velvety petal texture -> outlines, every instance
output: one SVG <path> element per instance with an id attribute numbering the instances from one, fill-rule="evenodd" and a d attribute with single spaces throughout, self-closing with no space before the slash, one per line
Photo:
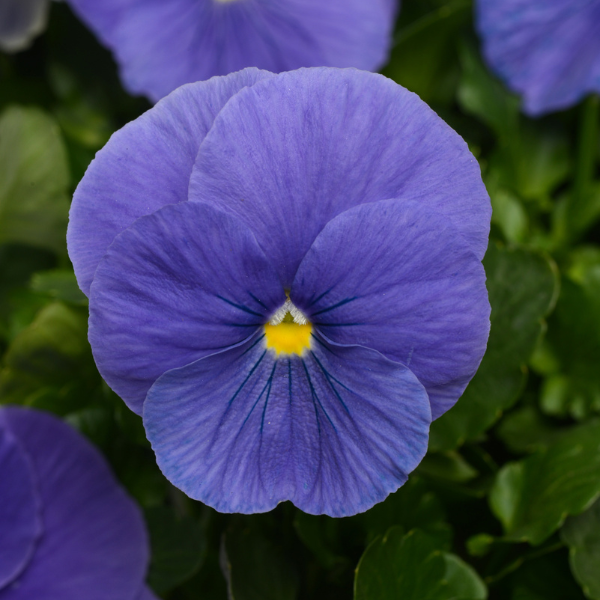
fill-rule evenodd
<path id="1" fill-rule="evenodd" d="M 30 462 L 37 481 L 37 493 L 40 499 L 43 531 L 30 562 L 18 577 L 0 591 L 0 600 L 136 600 L 146 572 L 149 556 L 147 535 L 140 511 L 116 481 L 100 453 L 70 427 L 48 414 L 20 408 L 3 408 L 0 412 L 0 428 L 16 439 Z"/>
<path id="2" fill-rule="evenodd" d="M 290 296 L 292 301 L 318 329 L 339 344 L 358 344 L 377 350 L 389 358 L 407 365 L 428 391 L 435 419 L 457 401 L 462 390 L 449 402 L 443 388 L 460 383 L 463 389 L 476 371 L 485 351 L 488 337 L 490 309 L 482 264 L 449 222 L 426 204 L 412 201 L 390 200 L 358 206 L 346 211 L 328 223 L 305 256 L 295 277 Z"/>
<path id="3" fill-rule="evenodd" d="M 144 407 L 144 424 L 161 468 L 167 477 L 191 497 L 202 501 L 223 512 L 251 513 L 268 511 L 284 500 L 289 500 L 306 512 L 340 517 L 363 511 L 380 501 L 403 484 L 426 452 L 431 416 L 426 392 L 410 370 L 372 350 L 359 347 L 339 347 L 315 335 L 306 354 L 277 358 L 275 351 L 267 348 L 262 335 L 233 349 L 204 358 L 183 368 L 171 371 L 160 378 L 150 391 Z"/>
<path id="4" fill-rule="evenodd" d="M 165 371 L 188 364 L 199 358 L 236 344 L 251 336 L 286 300 L 283 286 L 250 231 L 238 220 L 209 206 L 187 202 L 168 206 L 138 221 L 117 237 L 98 268 L 91 288 L 89 337 L 99 370 L 108 383 L 128 404 L 132 410 L 141 414 L 142 404 L 150 387 Z"/>
<path id="5" fill-rule="evenodd" d="M 160 99 L 181 85 L 230 73 L 252 66 L 275 72 L 315 66 L 354 67 L 374 71 L 385 62 L 390 46 L 395 12 L 392 5 L 396 0 L 284 0 L 142 0 L 68 0 L 74 10 L 113 52 L 121 68 L 122 78 L 127 89 L 134 94 L 144 94 L 154 100 Z"/>
<path id="6" fill-rule="evenodd" d="M 423 202 L 454 224 L 479 259 L 487 247 L 491 209 L 489 198 L 481 179 L 479 166 L 463 140 L 414 94 L 382 76 L 349 69 L 303 69 L 263 81 L 237 94 L 221 111 L 201 146 L 190 183 L 190 200 L 207 202 L 242 219 L 253 231 L 260 245 L 273 262 L 285 286 L 290 287 L 300 262 L 321 230 L 332 218 L 355 205 L 392 198 Z"/>
<path id="7" fill-rule="evenodd" d="M 49 0 L 1 0 L 0 5 L 0 50 L 7 52 L 14 52 L 26 49 L 36 35 L 42 32 L 46 24 L 49 5 Z"/>
<path id="8" fill-rule="evenodd" d="M 114 134 L 92 162 L 74 194 L 67 237 L 68 250 L 81 289 L 87 295 L 98 264 L 115 237 L 140 217 L 150 214 L 164 206 L 187 200 L 190 175 L 200 144 L 211 127 L 215 117 L 228 100 L 240 90 L 272 75 L 255 69 L 247 69 L 242 73 L 182 87 L 142 116 Z"/>
<path id="9" fill-rule="evenodd" d="M 41 508 L 36 479 L 30 460 L 12 434 L 0 421 L 0 586 L 0 591 L 17 578 L 25 570 L 31 559 L 42 531 Z"/>
<path id="10" fill-rule="evenodd" d="M 576 103 L 588 93 L 600 92 L 600 0 L 477 0 L 476 5 L 478 29 L 483 42 L 484 54 L 489 64 L 507 83 L 509 87 L 523 96 L 525 112 L 533 116 L 567 108 Z"/>

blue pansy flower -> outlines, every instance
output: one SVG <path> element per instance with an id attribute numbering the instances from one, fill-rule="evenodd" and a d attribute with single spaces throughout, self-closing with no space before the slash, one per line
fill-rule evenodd
<path id="1" fill-rule="evenodd" d="M 155 101 L 163 97 L 181 85 L 231 73 L 247 67 L 256 67 L 276 72 L 316 66 L 353 67 L 375 71 L 386 62 L 399 0 L 168 0 L 68 0 L 73 9 L 115 55 L 126 88 L 131 93 L 145 95 Z"/>
<path id="2" fill-rule="evenodd" d="M 488 241 L 490 206 L 477 163 L 462 139 L 416 96 L 385 77 L 351 69 L 315 68 L 274 75 L 253 69 L 180 88 L 136 121 L 115 134 L 90 167 L 74 196 L 68 235 L 69 250 L 81 288 L 90 296 L 90 340 L 98 367 L 108 383 L 142 419 L 164 474 L 187 494 L 225 512 L 260 513 L 287 499 L 306 512 L 343 516 L 366 510 L 402 485 L 426 452 L 430 422 L 455 404 L 478 367 L 486 346 L 490 312 L 481 260 Z"/>
<path id="3" fill-rule="evenodd" d="M 483 42 L 484 54 L 489 64 L 507 83 L 511 89 L 524 96 L 524 111 L 532 116 L 567 108 L 576 103 L 585 95 L 592 92 L 600 92 L 600 0 L 477 0 L 476 8 L 478 29 Z"/>
<path id="4" fill-rule="evenodd" d="M 117 482 L 101 454 L 68 425 L 47 413 L 15 407 L 0 408 L 0 600 L 151 600 L 156 598 L 143 583 L 149 560 L 148 538 L 140 510 Z"/>

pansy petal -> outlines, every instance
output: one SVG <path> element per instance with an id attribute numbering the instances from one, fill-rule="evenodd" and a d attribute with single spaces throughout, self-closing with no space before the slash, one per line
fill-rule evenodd
<path id="1" fill-rule="evenodd" d="M 1 0 L 0 5 L 0 49 L 9 52 L 15 52 L 27 48 L 34 37 L 40 33 L 45 27 L 47 19 L 49 4 L 49 0 Z"/>
<path id="2" fill-rule="evenodd" d="M 477 0 L 476 5 L 477 23 L 487 61 L 514 91 L 524 94 L 524 111 L 533 116 L 570 107 L 589 92 L 600 92 L 600 3 L 596 0 L 502 0 Z"/>
<path id="3" fill-rule="evenodd" d="M 188 202 L 168 206 L 138 221 L 115 239 L 97 270 L 90 294 L 89 338 L 98 368 L 110 387 L 121 396 L 133 411 L 140 413 L 147 391 L 159 376 L 173 368 L 183 366 L 201 357 L 240 342 L 254 333 L 286 299 L 283 287 L 250 231 L 239 221 L 206 205 Z"/>
<path id="4" fill-rule="evenodd" d="M 156 101 L 183 84 L 233 72 L 251 66 L 277 72 L 312 66 L 355 67 L 370 70 L 379 68 L 386 59 L 391 42 L 393 18 L 388 6 L 393 0 L 329 0 L 325 3 L 321 0 L 244 0 L 219 2 L 214 0 L 180 0 L 136 2 L 124 0 L 69 0 L 75 10 L 115 54 L 127 89 L 134 94 L 145 94 Z"/>
<path id="5" fill-rule="evenodd" d="M 368 348 L 336 346 L 315 335 L 306 354 L 275 354 L 275 350 L 266 348 L 264 335 L 165 374 L 152 386 L 144 406 L 144 424 L 163 473 L 188 495 L 224 512 L 266 512 L 287 499 L 305 512 L 339 517 L 365 511 L 402 485 L 426 452 L 431 415 L 426 391 L 409 369 Z"/>
<path id="6" fill-rule="evenodd" d="M 10 584 L 29 564 L 38 540 L 42 532 L 42 526 L 39 497 L 32 465 L 15 438 L 5 426 L 0 412 L 0 581 L 0 590 Z"/>
<path id="7" fill-rule="evenodd" d="M 338 216 L 326 225 L 300 265 L 290 295 L 292 301 L 320 331 L 337 343 L 358 344 L 375 349 L 391 359 L 408 366 L 429 392 L 434 419 L 456 401 L 475 372 L 485 352 L 489 330 L 490 307 L 485 284 L 485 274 L 482 264 L 450 223 L 430 205 L 402 200 L 387 200 L 355 207 Z M 445 385 L 459 392 L 451 401 L 443 394 Z"/>
<path id="8" fill-rule="evenodd" d="M 415 95 L 382 76 L 359 71 L 318 68 L 285 73 L 239 92 L 222 110 L 201 146 L 190 183 L 190 200 L 208 202 L 241 218 L 254 232 L 260 245 L 276 267 L 286 288 L 290 286 L 299 264 L 321 230 L 333 217 L 355 205 L 392 198 L 422 202 L 454 224 L 480 259 L 487 246 L 491 209 L 478 164 L 462 139 Z"/>
<path id="9" fill-rule="evenodd" d="M 37 476 L 43 511 L 44 533 L 25 572 L 9 586 L 0 592 L 0 600 L 132 600 L 136 595 L 144 578 L 149 558 L 147 534 L 140 511 L 114 478 L 101 454 L 70 427 L 48 414 L 19 408 L 4 408 L 1 413 L 6 424 L 30 458 Z"/>
<path id="10" fill-rule="evenodd" d="M 87 295 L 98 264 L 115 237 L 140 217 L 151 213 L 166 205 L 187 200 L 189 177 L 200 145 L 216 116 L 226 102 L 241 89 L 273 75 L 254 68 L 230 76 L 184 86 L 143 115 L 114 134 L 92 162 L 76 191 L 71 208 L 67 240 L 69 252 L 81 290 Z"/>
<path id="11" fill-rule="evenodd" d="M 143 586 L 139 594 L 135 599 L 136 600 L 158 600 L 158 598 L 147 586 Z"/>

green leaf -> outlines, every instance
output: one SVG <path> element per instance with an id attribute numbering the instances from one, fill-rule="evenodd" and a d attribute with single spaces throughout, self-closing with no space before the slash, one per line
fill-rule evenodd
<path id="1" fill-rule="evenodd" d="M 224 535 L 222 550 L 222 568 L 228 584 L 229 600 L 295 600 L 298 596 L 299 581 L 297 573 L 292 562 L 288 560 L 279 543 L 275 544 L 256 529 L 250 526 L 241 528 L 234 527 Z"/>
<path id="2" fill-rule="evenodd" d="M 66 246 L 65 239 L 69 204 L 67 194 L 69 182 L 68 164 L 64 147 L 55 121 L 40 110 L 32 108 L 10 107 L 0 115 L 0 242 L 23 243 L 64 253 Z"/>
<path id="3" fill-rule="evenodd" d="M 564 431 L 542 415 L 535 406 L 527 406 L 518 409 L 506 416 L 500 423 L 496 431 L 497 435 L 511 451 L 517 454 L 531 453 L 538 449 L 546 447 L 557 441 Z"/>
<path id="4" fill-rule="evenodd" d="M 460 600 L 482 600 L 488 597 L 485 585 L 474 570 L 455 555 L 440 551 L 433 538 L 418 530 L 413 530 L 404 536 L 402 528 L 394 527 L 384 536 L 375 540 L 366 550 L 358 565 L 355 578 L 355 600 Z"/>
<path id="5" fill-rule="evenodd" d="M 493 513 L 502 521 L 507 541 L 526 541 L 537 546 L 548 538 L 563 522 L 567 515 L 575 515 L 586 509 L 600 493 L 600 421 L 594 421 L 566 431 L 556 443 L 539 451 L 522 461 L 505 465 L 498 474 L 490 495 L 490 503 Z"/>
<path id="6" fill-rule="evenodd" d="M 74 272 L 71 270 L 56 270 L 44 271 L 33 275 L 30 287 L 34 291 L 46 294 L 57 300 L 61 300 L 72 304 L 81 305 L 88 305 L 88 300 L 79 287 Z"/>
<path id="7" fill-rule="evenodd" d="M 469 481 L 475 478 L 478 474 L 477 470 L 472 467 L 458 452 L 448 451 L 450 452 L 439 453 L 431 452 L 426 455 L 418 467 L 418 473 L 436 479 L 461 483 Z"/>
<path id="8" fill-rule="evenodd" d="M 460 48 L 460 58 L 462 69 L 462 76 L 458 90 L 458 101 L 464 111 L 476 117 L 490 127 L 497 135 L 501 142 L 511 144 L 519 140 L 511 140 L 518 130 L 520 100 L 509 93 L 501 82 L 493 76 L 483 63 L 474 45 L 464 43 Z"/>
<path id="9" fill-rule="evenodd" d="M 594 412 L 600 412 L 600 381 L 598 364 L 600 364 L 600 255 L 595 252 L 580 252 L 572 256 L 573 261 L 568 276 L 563 277 L 561 294 L 555 312 L 549 322 L 547 341 L 559 364 L 558 371 L 547 379 L 542 390 L 541 404 L 545 413 L 557 416 L 570 416 L 577 419 L 584 419 Z"/>
<path id="10" fill-rule="evenodd" d="M 555 265 L 543 255 L 522 249 L 502 249 L 493 244 L 489 248 L 484 261 L 487 277 L 487 284 L 492 311 L 491 316 L 491 330 L 487 350 L 478 371 L 457 404 L 447 413 L 434 422 L 431 429 L 430 450 L 451 450 L 461 444 L 482 434 L 501 416 L 502 412 L 513 405 L 520 395 L 525 380 L 525 366 L 535 348 L 543 329 L 543 320 L 553 307 L 558 286 Z"/>
<path id="11" fill-rule="evenodd" d="M 570 547 L 570 561 L 572 572 L 588 597 L 596 600 L 600 600 L 600 501 L 596 501 L 588 510 L 579 515 L 567 519 L 561 531 L 562 540 Z"/>
<path id="12" fill-rule="evenodd" d="M 451 543 L 452 533 L 450 526 L 446 522 L 446 515 L 443 505 L 437 496 L 433 493 L 422 479 L 413 474 L 407 483 L 394 493 L 389 495 L 385 501 L 376 505 L 367 512 L 357 515 L 350 520 L 360 524 L 367 534 L 366 538 L 369 543 L 375 538 L 384 534 L 393 526 L 401 526 L 406 530 L 418 528 L 437 540 L 438 548 L 449 549 Z"/>
<path id="13" fill-rule="evenodd" d="M 449 102 L 452 98 L 454 90 L 454 77 L 456 70 L 452 68 L 457 62 L 455 47 L 456 34 L 469 22 L 471 14 L 470 2 L 463 0 L 456 0 L 421 18 L 399 33 L 398 41 L 392 51 L 389 63 L 383 73 L 408 89 L 416 93 L 428 103 Z"/>
<path id="14" fill-rule="evenodd" d="M 151 561 L 148 574 L 148 584 L 159 594 L 170 590 L 189 579 L 200 569 L 206 550 L 206 542 L 203 528 L 198 521 L 190 517 L 178 517 L 171 508 L 157 507 L 145 511 L 146 521 L 149 529 L 151 549 Z"/>
<path id="15" fill-rule="evenodd" d="M 89 400 L 92 392 L 97 389 L 101 381 L 94 364 L 87 336 L 87 311 L 75 309 L 58 302 L 45 306 L 30 325 L 19 334 L 10 346 L 5 356 L 4 367 L 0 373 L 0 402 L 27 405 L 45 409 L 62 414 L 78 409 Z"/>

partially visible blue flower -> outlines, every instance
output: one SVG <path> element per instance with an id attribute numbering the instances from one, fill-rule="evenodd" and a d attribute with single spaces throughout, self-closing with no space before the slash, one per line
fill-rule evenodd
<path id="1" fill-rule="evenodd" d="M 253 69 L 181 88 L 115 135 L 90 166 L 74 197 L 68 235 L 69 250 L 81 288 L 90 296 L 90 339 L 97 365 L 110 386 L 140 415 L 163 473 L 187 494 L 225 512 L 262 512 L 287 499 L 306 512 L 343 516 L 366 510 L 403 484 L 426 452 L 430 422 L 455 404 L 477 368 L 485 350 L 489 326 L 489 308 L 481 259 L 487 246 L 490 206 L 477 163 L 462 140 L 415 95 L 381 76 L 355 70 L 317 68 L 275 75 Z"/>
<path id="2" fill-rule="evenodd" d="M 143 583 L 149 559 L 148 539 L 140 510 L 118 484 L 100 453 L 76 432 L 56 418 L 42 412 L 14 407 L 0 408 L 0 600 L 151 600 L 155 597 Z"/>
<path id="3" fill-rule="evenodd" d="M 0 0 L 0 50 L 8 52 L 14 52 L 22 50 L 28 47 L 33 39 L 44 29 L 48 14 L 49 0 Z"/>
<path id="4" fill-rule="evenodd" d="M 477 0 L 476 8 L 478 29 L 483 42 L 484 54 L 489 64 L 506 82 L 511 89 L 523 96 L 525 113 L 534 116 L 567 108 L 576 103 L 586 94 L 600 91 L 600 0 Z"/>
<path id="5" fill-rule="evenodd" d="M 145 95 L 156 101 L 182 85 L 237 71 L 252 66 L 275 72 L 315 66 L 354 67 L 374 71 L 385 63 L 389 50 L 398 0 L 72 0 L 68 0 L 75 11 L 113 52 L 119 65 L 125 86 L 132 93 Z"/>

